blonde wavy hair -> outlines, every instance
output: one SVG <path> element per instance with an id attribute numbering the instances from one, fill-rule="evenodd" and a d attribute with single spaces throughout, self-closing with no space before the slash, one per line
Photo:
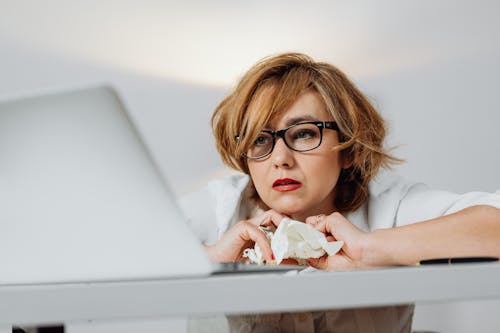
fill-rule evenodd
<path id="1" fill-rule="evenodd" d="M 224 162 L 230 167 L 248 174 L 247 160 L 244 154 L 252 144 L 261 130 L 275 117 L 286 111 L 295 101 L 301 93 L 307 90 L 315 90 L 324 102 L 326 109 L 337 123 L 339 128 L 340 145 L 334 148 L 341 151 L 341 156 L 349 167 L 342 170 L 336 186 L 335 207 L 341 212 L 354 211 L 366 201 L 368 196 L 368 184 L 381 167 L 388 167 L 393 163 L 402 161 L 390 155 L 383 147 L 386 130 L 384 121 L 369 101 L 341 71 L 332 65 L 324 62 L 316 62 L 308 56 L 300 53 L 287 53 L 265 58 L 258 62 L 245 74 L 235 88 L 216 108 L 211 119 L 212 129 L 215 137 L 217 148 Z"/>

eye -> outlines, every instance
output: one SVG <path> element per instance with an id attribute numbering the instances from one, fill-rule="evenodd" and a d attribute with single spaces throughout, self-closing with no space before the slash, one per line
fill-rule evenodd
<path id="1" fill-rule="evenodd" d="M 269 135 L 264 134 L 260 134 L 255 140 L 253 144 L 253 146 L 265 146 L 269 144 L 271 139 L 269 136 Z"/>
<path id="2" fill-rule="evenodd" d="M 307 139 L 311 139 L 317 137 L 317 135 L 316 131 L 309 129 L 302 129 L 295 131 L 293 134 L 293 139 L 296 140 Z"/>

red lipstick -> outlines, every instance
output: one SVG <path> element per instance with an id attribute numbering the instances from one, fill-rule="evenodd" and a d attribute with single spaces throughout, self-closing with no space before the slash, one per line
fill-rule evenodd
<path id="1" fill-rule="evenodd" d="M 282 178 L 284 179 L 279 179 L 275 180 L 272 186 L 273 188 L 274 189 L 280 192 L 284 192 L 293 191 L 301 187 L 302 185 L 300 182 L 293 179 L 287 178 Z"/>

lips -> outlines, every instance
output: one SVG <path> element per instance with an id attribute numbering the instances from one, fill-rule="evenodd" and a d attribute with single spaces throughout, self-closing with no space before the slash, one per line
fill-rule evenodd
<path id="1" fill-rule="evenodd" d="M 278 179 L 274 181 L 273 185 L 272 185 L 275 190 L 282 192 L 292 191 L 297 189 L 301 187 L 302 185 L 300 182 L 293 179 L 288 178 L 284 178 L 282 179 Z"/>

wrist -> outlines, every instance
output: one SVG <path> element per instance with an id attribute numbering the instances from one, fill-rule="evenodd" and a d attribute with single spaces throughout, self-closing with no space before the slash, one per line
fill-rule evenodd
<path id="1" fill-rule="evenodd" d="M 363 242 L 362 257 L 363 266 L 376 267 L 401 265 L 396 256 L 389 242 L 390 238 L 389 234 L 392 229 L 378 229 L 364 235 L 366 235 L 365 241 Z"/>

